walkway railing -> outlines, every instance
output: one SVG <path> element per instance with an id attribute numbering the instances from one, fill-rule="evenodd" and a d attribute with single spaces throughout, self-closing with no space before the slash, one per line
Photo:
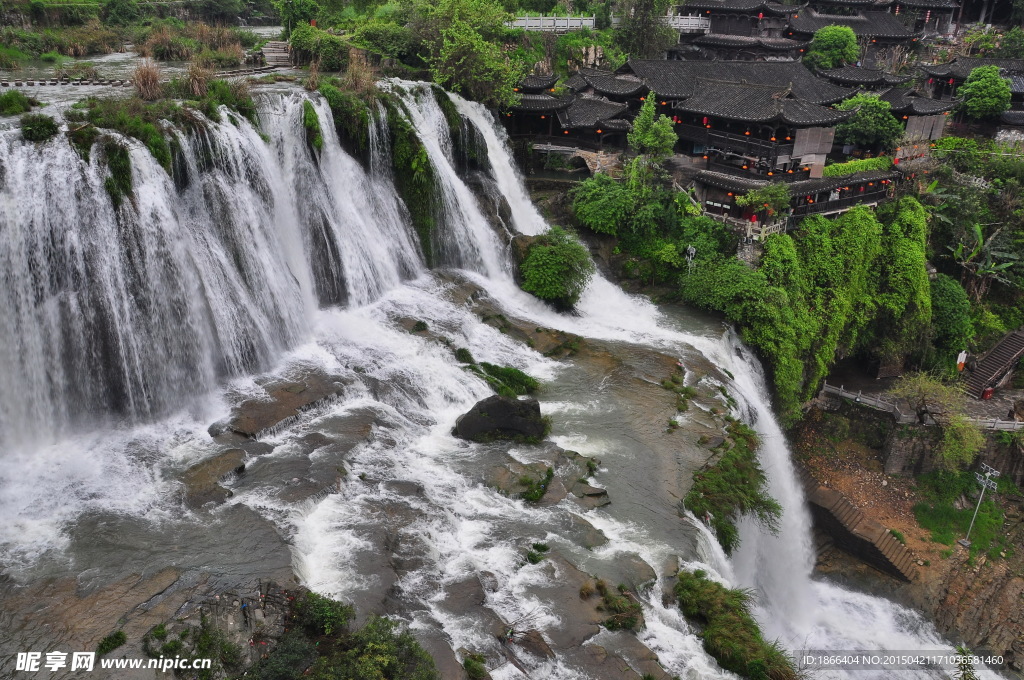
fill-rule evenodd
<path id="1" fill-rule="evenodd" d="M 529 31 L 566 32 L 596 28 L 596 16 L 592 15 L 588 17 L 548 17 L 518 16 L 506 25 L 516 28 L 522 28 Z M 660 18 L 663 23 L 682 33 L 709 33 L 711 26 L 710 18 L 696 16 L 687 16 L 667 15 Z M 611 21 L 612 27 L 620 23 L 620 17 L 612 16 Z"/>
<path id="2" fill-rule="evenodd" d="M 836 387 L 825 382 L 822 390 L 822 394 L 829 394 L 852 400 L 867 407 L 892 413 L 900 424 L 918 423 L 917 415 L 904 413 L 895 400 L 879 395 L 867 395 L 860 391 L 854 392 L 846 389 L 842 386 Z M 968 421 L 982 429 L 998 431 L 1024 431 L 1024 422 L 1002 420 L 995 418 L 988 419 L 976 418 L 969 418 Z M 937 425 L 938 423 L 929 418 L 928 425 Z"/>

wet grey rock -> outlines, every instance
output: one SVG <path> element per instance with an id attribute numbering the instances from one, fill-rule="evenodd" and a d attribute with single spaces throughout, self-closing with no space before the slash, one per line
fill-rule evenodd
<path id="1" fill-rule="evenodd" d="M 498 440 L 540 441 L 546 435 L 546 427 L 542 417 L 539 402 L 534 398 L 514 399 L 495 395 L 477 403 L 471 410 L 457 419 L 453 434 L 458 437 L 472 441 L 487 442 Z"/>
<path id="2" fill-rule="evenodd" d="M 528 652 L 533 655 L 542 659 L 551 659 L 555 658 L 554 652 L 545 640 L 542 634 L 537 629 L 532 629 L 527 631 L 522 635 L 516 638 L 515 642 Z"/>
<path id="3" fill-rule="evenodd" d="M 572 494 L 576 498 L 578 503 L 587 509 L 591 509 L 608 505 L 611 501 L 605 489 L 600 488 L 581 482 L 577 482 L 572 487 Z"/>
<path id="4" fill-rule="evenodd" d="M 185 487 L 185 501 L 190 507 L 197 508 L 209 503 L 221 504 L 232 495 L 231 491 L 223 487 L 219 483 L 221 479 L 233 473 L 240 474 L 244 469 L 245 452 L 240 449 L 229 449 L 191 467 L 184 474 L 182 480 Z"/>

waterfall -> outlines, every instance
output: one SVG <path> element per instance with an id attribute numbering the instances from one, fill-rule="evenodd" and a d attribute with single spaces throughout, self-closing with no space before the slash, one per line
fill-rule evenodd
<path id="1" fill-rule="evenodd" d="M 438 636 L 452 647 L 494 652 L 496 643 L 484 615 L 454 611 L 443 596 L 464 580 L 488 573 L 486 609 L 507 622 L 526 615 L 548 636 L 565 624 L 550 598 L 551 564 L 524 565 L 521 547 L 542 539 L 582 570 L 613 568 L 627 552 L 661 573 L 669 556 L 731 585 L 751 587 L 759 593 L 757 617 L 767 633 L 791 648 L 936 648 L 948 646 L 922 618 L 889 602 L 813 580 L 809 517 L 756 360 L 712 320 L 663 311 L 596 275 L 572 316 L 559 314 L 515 286 L 505 248 L 454 159 L 452 128 L 432 86 L 388 80 L 389 89 L 424 146 L 436 185 L 438 265 L 461 272 L 430 272 L 393 175 L 387 110 L 379 103 L 371 109 L 366 168 L 341 148 L 328 104 L 318 95 L 292 90 L 260 94 L 260 128 L 238 117 L 173 133 L 178 150 L 171 175 L 135 140 L 117 138 L 131 150 L 133 196 L 116 209 L 103 187 L 107 172 L 99 145 L 86 163 L 61 136 L 39 147 L 0 131 L 0 357 L 11 376 L 0 396 L 0 549 L 4 564 L 29 563 L 66 548 L 79 516 L 92 512 L 115 527 L 124 517 L 154 519 L 152 543 L 138 552 L 159 553 L 162 527 L 183 520 L 176 481 L 184 468 L 215 452 L 205 428 L 223 409 L 220 392 L 260 394 L 250 375 L 268 369 L 314 366 L 347 382 L 343 396 L 268 437 L 274 453 L 249 459 L 231 498 L 288 534 L 296 572 L 307 586 L 368 608 L 386 601 L 418 631 Z M 454 359 L 452 348 L 470 347 L 477 360 L 520 368 L 566 394 L 543 397 L 545 412 L 556 414 L 555 442 L 626 469 L 634 464 L 632 442 L 607 425 L 625 416 L 601 384 L 571 385 L 572 363 L 554 362 L 485 322 L 448 293 L 475 284 L 502 313 L 593 339 L 687 358 L 702 355 L 729 369 L 764 442 L 762 457 L 774 495 L 785 506 L 779 537 L 743 522 L 741 550 L 730 563 L 701 523 L 658 508 L 613 474 L 598 477 L 614 500 L 608 508 L 584 512 L 567 500 L 545 508 L 503 495 L 479 481 L 500 457 L 495 448 L 456 440 L 450 433 L 456 418 L 493 391 Z M 728 680 L 679 611 L 655 586 L 639 593 L 648 627 L 638 635 L 671 673 L 690 680 Z M 370 438 L 347 455 L 348 477 L 339 492 L 293 503 L 280 471 L 315 463 L 322 452 L 302 449 L 307 437 L 359 413 L 371 413 Z M 489 180 L 511 212 L 511 228 L 536 235 L 548 227 L 531 202 L 509 152 L 505 133 L 485 108 L 452 95 L 451 102 L 487 145 Z M 531 675 L 583 680 L 589 677 L 570 654 L 531 667 Z M 392 527 L 408 570 L 388 581 L 379 537 Z M 574 539 L 582 518 L 608 535 L 609 544 L 587 551 Z M 232 540 L 246 528 L 211 512 L 212 545 Z M 320 121 L 323 148 L 313 149 L 302 121 L 305 102 L 311 103 Z M 423 321 L 445 344 L 405 330 L 408 319 Z M 532 447 L 513 447 L 510 456 L 534 463 Z M 524 677 L 507 665 L 493 673 L 496 680 Z M 601 632 L 593 642 L 615 649 L 615 637 Z M 102 553 L 67 557 L 102 563 Z"/>

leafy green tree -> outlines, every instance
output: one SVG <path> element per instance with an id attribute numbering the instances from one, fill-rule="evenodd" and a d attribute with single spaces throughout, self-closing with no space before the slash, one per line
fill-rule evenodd
<path id="1" fill-rule="evenodd" d="M 511 60 L 502 52 L 501 45 L 506 33 L 505 22 L 512 18 L 501 6 L 489 0 L 424 0 L 415 8 L 412 24 L 413 37 L 424 47 L 426 61 L 436 82 L 474 100 L 500 107 L 508 106 L 518 99 L 515 88 L 525 71 L 521 63 Z"/>
<path id="2" fill-rule="evenodd" d="M 321 9 L 320 4 L 314 0 L 272 0 L 274 8 L 278 12 L 281 21 L 285 28 L 285 33 L 290 36 L 293 29 L 304 24 L 308 25 L 310 21 L 317 17 Z"/>
<path id="3" fill-rule="evenodd" d="M 982 66 L 973 69 L 965 82 L 960 88 L 957 94 L 963 99 L 961 106 L 968 116 L 975 119 L 981 119 L 995 117 L 1009 109 L 1011 98 L 1011 90 L 1009 82 L 1000 75 L 1000 70 L 998 66 Z"/>
<path id="4" fill-rule="evenodd" d="M 942 466 L 948 470 L 954 471 L 968 468 L 986 444 L 985 438 L 978 426 L 973 423 L 962 412 L 952 416 L 943 426 L 943 437 L 936 451 L 939 460 Z"/>
<path id="5" fill-rule="evenodd" d="M 650 92 L 633 122 L 633 127 L 626 137 L 630 147 L 639 154 L 648 155 L 653 162 L 659 162 L 671 157 L 677 138 L 671 119 L 663 114 L 656 114 L 656 102 L 657 96 L 655 92 Z"/>
<path id="6" fill-rule="evenodd" d="M 955 246 L 948 246 L 955 260 L 962 270 L 962 281 L 969 297 L 978 303 L 987 294 L 993 283 L 997 281 L 1009 285 L 1014 285 L 1014 281 L 1008 278 L 1008 271 L 1020 257 L 1014 253 L 1002 248 L 999 238 L 1002 232 L 1002 226 L 985 238 L 981 225 L 973 223 L 968 231 L 967 238 L 962 240 Z"/>
<path id="7" fill-rule="evenodd" d="M 836 108 L 844 111 L 857 110 L 851 117 L 836 127 L 836 139 L 846 144 L 855 144 L 872 148 L 891 149 L 902 135 L 904 128 L 891 112 L 891 105 L 876 95 L 861 93 L 841 102 Z"/>
<path id="8" fill-rule="evenodd" d="M 139 22 L 141 13 L 137 0 L 108 0 L 104 3 L 102 12 L 103 22 L 108 25 L 121 26 L 133 25 Z"/>
<path id="9" fill-rule="evenodd" d="M 751 206 L 758 212 L 764 211 L 770 216 L 780 214 L 789 208 L 791 200 L 791 195 L 788 187 L 781 183 L 772 183 L 764 187 L 751 191 L 744 195 L 736 197 L 735 202 L 741 207 Z"/>
<path id="10" fill-rule="evenodd" d="M 678 34 L 662 20 L 671 4 L 669 0 L 625 0 L 619 4 L 620 23 L 616 30 L 616 39 L 623 52 L 634 58 L 648 59 L 661 57 L 662 53 L 678 41 Z"/>
<path id="11" fill-rule="evenodd" d="M 860 51 L 855 34 L 852 29 L 846 26 L 833 25 L 824 27 L 815 32 L 808 52 L 804 59 L 805 64 L 812 68 L 819 70 L 837 68 L 857 61 Z"/>
<path id="12" fill-rule="evenodd" d="M 1000 58 L 1020 59 L 1024 58 L 1024 30 L 1016 26 L 1000 37 L 998 47 L 991 52 L 993 57 Z M 1019 0 L 1014 5 L 1021 4 L 1022 9 L 1024 9 L 1024 3 L 1020 3 Z M 1023 12 L 1019 18 L 1024 18 Z"/>
<path id="13" fill-rule="evenodd" d="M 575 305 L 596 269 L 587 250 L 572 233 L 558 226 L 553 226 L 530 246 L 520 266 L 524 290 L 563 309 L 569 309 Z"/>
<path id="14" fill-rule="evenodd" d="M 633 203 L 632 197 L 624 183 L 616 180 L 606 174 L 598 174 L 577 185 L 571 192 L 574 212 L 580 222 L 595 232 L 612 235 L 616 235 L 621 227 L 629 222 Z"/>
<path id="15" fill-rule="evenodd" d="M 412 39 L 411 32 L 407 27 L 398 25 L 397 23 L 373 20 L 360 26 L 355 33 L 355 42 L 363 47 L 383 56 L 393 58 L 403 57 L 410 52 Z"/>
<path id="16" fill-rule="evenodd" d="M 964 646 L 957 646 L 955 650 L 957 655 L 960 657 L 956 672 L 953 676 L 955 680 L 980 680 L 970 660 L 971 655 L 971 651 Z"/>
<path id="17" fill-rule="evenodd" d="M 198 3 L 198 8 L 201 15 L 206 21 L 214 23 L 236 23 L 239 16 L 243 11 L 243 5 L 241 0 L 202 0 Z"/>

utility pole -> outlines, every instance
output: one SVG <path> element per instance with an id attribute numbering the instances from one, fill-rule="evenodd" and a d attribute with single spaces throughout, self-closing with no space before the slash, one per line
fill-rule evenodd
<path id="1" fill-rule="evenodd" d="M 983 463 L 981 466 L 983 474 L 978 472 L 974 473 L 978 482 L 982 488 L 972 520 L 965 538 L 958 541 L 962 546 L 969 549 L 971 545 L 969 537 L 976 519 L 986 488 L 996 491 L 997 487 L 997 482 L 992 478 L 1000 476 L 1000 472 L 989 466 Z"/>

